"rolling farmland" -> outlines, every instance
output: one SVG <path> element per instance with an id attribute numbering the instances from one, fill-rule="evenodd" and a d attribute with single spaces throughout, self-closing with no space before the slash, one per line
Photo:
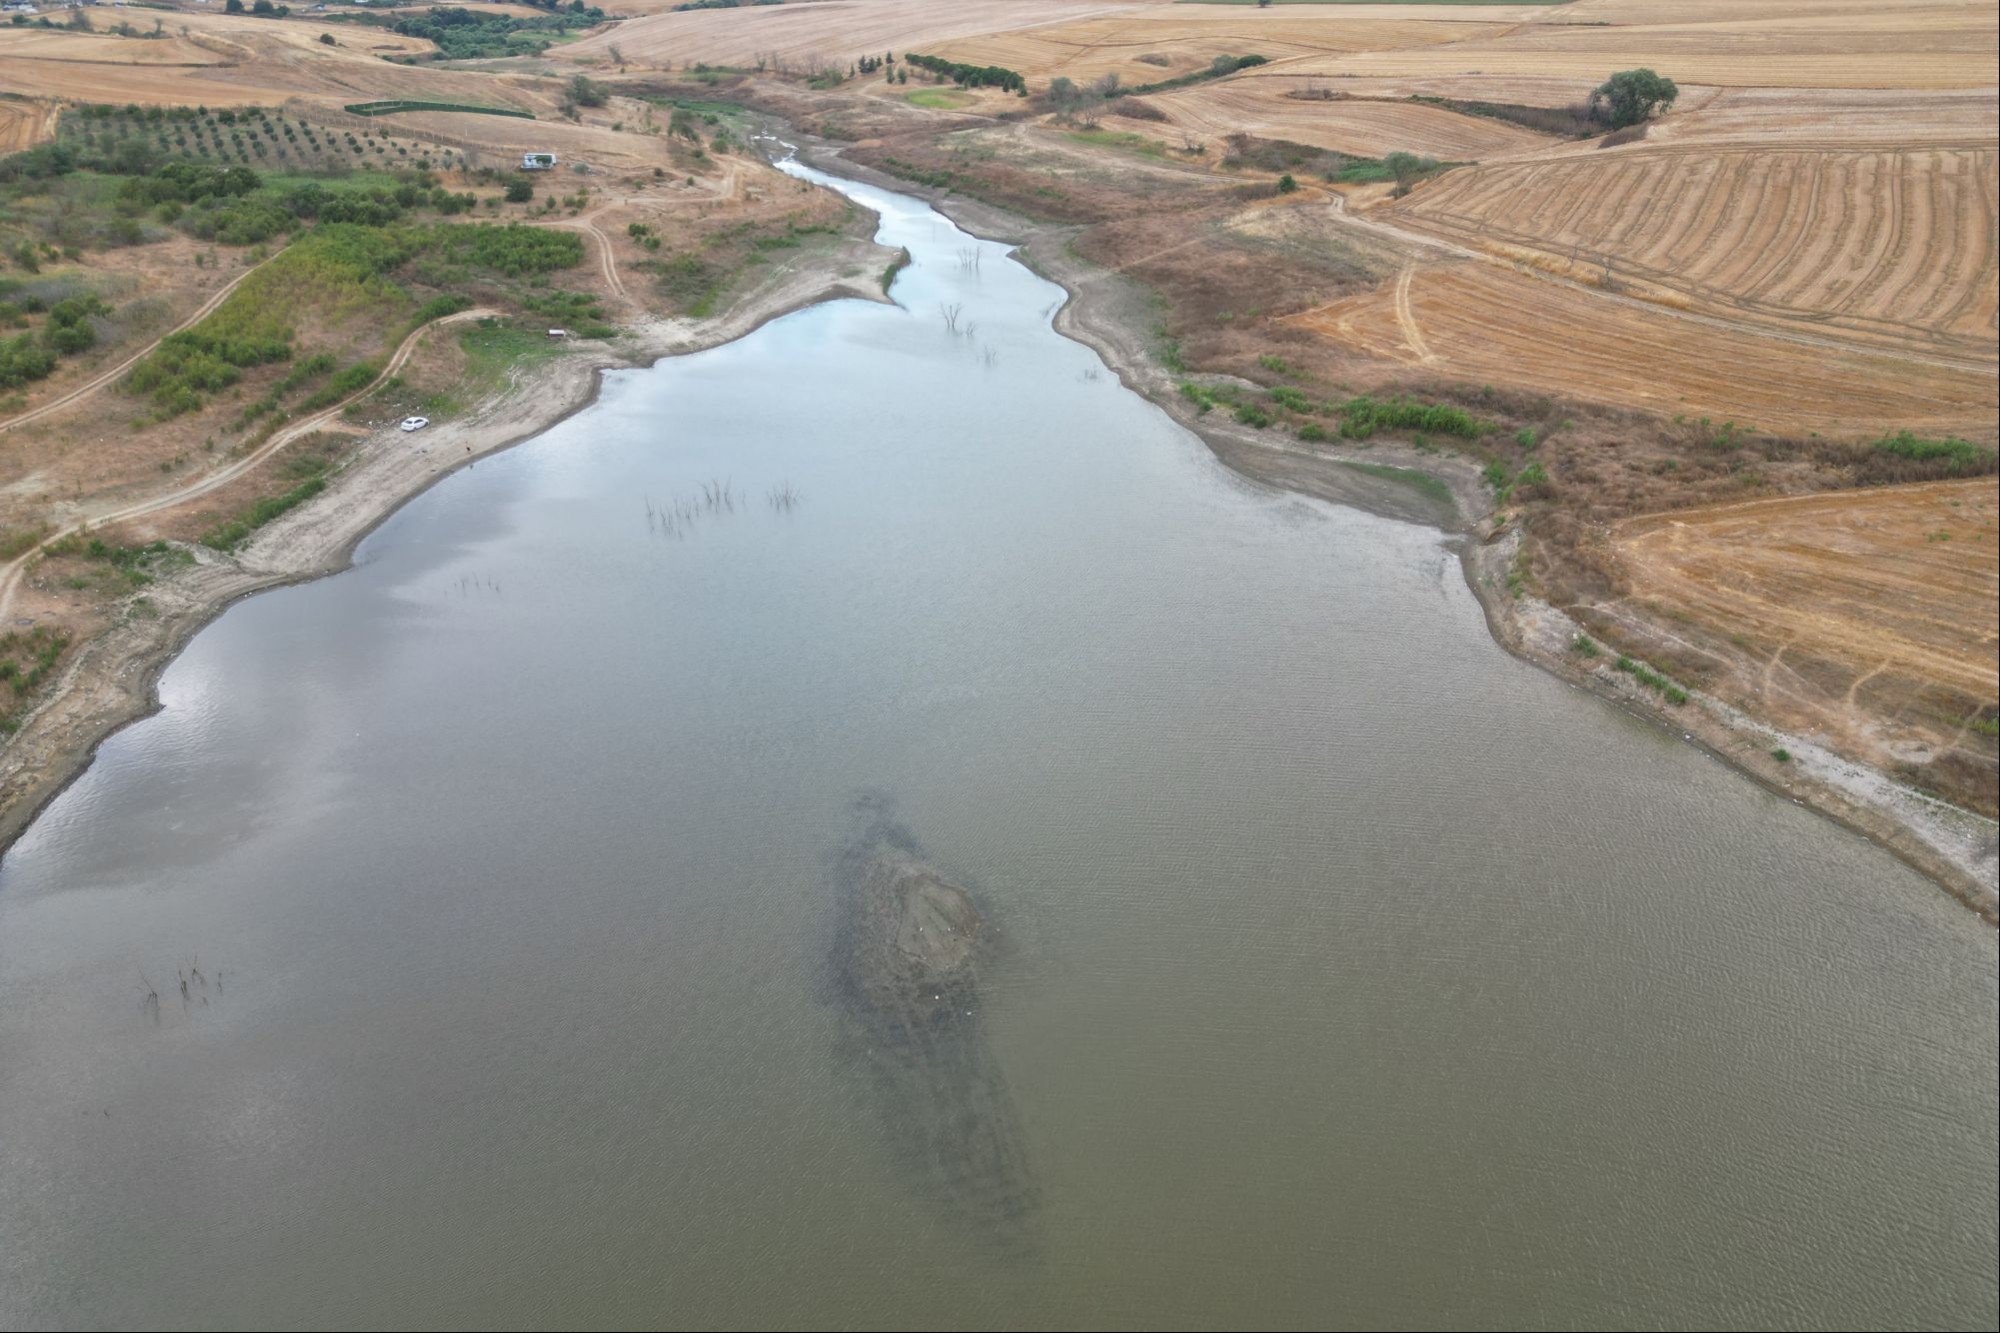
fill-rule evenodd
<path id="1" fill-rule="evenodd" d="M 1128 84 L 1138 84 L 1204 67 L 1217 55 L 1262 54 L 1273 64 L 1359 52 L 1423 47 L 1505 32 L 1509 25 L 1487 7 L 1395 7 L 1398 13 L 1415 17 L 1378 17 L 1383 7 L 1297 6 L 1247 16 L 1231 7 L 1169 4 L 1081 21 L 958 40 L 945 45 L 938 54 L 969 63 L 1003 65 L 1036 79 L 1064 75 L 1080 81 L 1115 72 Z"/>
<path id="2" fill-rule="evenodd" d="M 961 0 L 947 5 L 928 0 L 824 0 L 820 3 L 649 13 L 563 48 L 565 57 L 581 60 L 605 60 L 613 44 L 633 63 L 663 66 L 702 62 L 747 67 L 763 58 L 793 67 L 848 63 L 859 55 L 914 51 L 935 52 L 942 44 L 974 34 L 1068 20 L 1127 9 L 1133 6 L 1096 0 Z"/>
<path id="3" fill-rule="evenodd" d="M 1496 158 L 1544 148 L 1556 141 L 1501 121 L 1464 115 L 1432 106 L 1398 100 L 1315 100 L 1290 95 L 1316 85 L 1325 88 L 1325 80 L 1238 77 L 1148 96 L 1146 100 L 1185 133 L 1213 140 L 1238 132 L 1308 144 L 1351 155 L 1378 157 L 1399 149 L 1459 162 Z"/>
<path id="4" fill-rule="evenodd" d="M 1617 281 L 1638 283 L 1673 305 L 1783 325 L 1809 326 L 1863 341 L 1990 359 L 1996 352 L 1996 309 L 2000 309 L 1995 200 L 2000 193 L 2000 154 L 1991 149 L 1794 150 L 1629 151 L 1497 165 L 1454 173 L 1422 189 L 1394 211 L 1405 224 L 1501 253 L 1533 251 L 1546 267 L 1587 280 L 1611 266 Z"/>
<path id="5" fill-rule="evenodd" d="M 1330 56 L 1287 64 L 1283 72 L 1420 76 L 1476 74 L 1574 77 L 1596 81 L 1609 71 L 1646 64 L 1688 86 L 1949 89 L 1992 87 L 2000 45 L 1993 4 L 1980 2 L 1824 10 L 1814 3 L 1774 6 L 1769 16 L 1688 23 L 1646 22 L 1632 9 L 1633 22 L 1620 23 L 1592 11 L 1589 0 L 1548 14 L 1547 19 L 1486 39 Z"/>
<path id="6" fill-rule="evenodd" d="M 1934 433 L 1991 433 L 2000 395 L 1993 371 L 1847 349 L 1836 339 L 1806 341 L 1678 318 L 1670 311 L 1482 263 L 1460 262 L 1416 270 L 1406 280 L 1297 316 L 1290 322 L 1349 347 L 1463 381 L 1504 383 L 1672 416 L 1707 416 L 1763 429 L 1848 437 L 1898 426 Z"/>

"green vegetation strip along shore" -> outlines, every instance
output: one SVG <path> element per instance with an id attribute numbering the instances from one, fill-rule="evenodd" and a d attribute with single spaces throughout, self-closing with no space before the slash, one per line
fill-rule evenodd
<path id="1" fill-rule="evenodd" d="M 412 100 L 408 99 L 347 104 L 343 109 L 349 113 L 366 117 L 382 116 L 402 112 L 427 111 L 495 115 L 535 120 L 533 113 L 519 108 L 482 106 L 478 105 Z"/>

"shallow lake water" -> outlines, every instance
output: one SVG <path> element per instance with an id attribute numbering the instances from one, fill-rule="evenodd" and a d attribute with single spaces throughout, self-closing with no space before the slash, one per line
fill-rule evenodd
<path id="1" fill-rule="evenodd" d="M 1996 934 L 1884 852 L 1499 651 L 1439 533 L 1249 485 L 1049 325 L 1062 293 L 914 200 L 843 183 L 915 257 L 889 306 L 847 301 L 798 312 L 732 345 L 610 377 L 596 406 L 418 497 L 362 545 L 353 572 L 240 603 L 199 636 L 162 679 L 163 712 L 118 734 L 0 864 L 0 1324 L 1203 1326 L 1993 1325 L 1996 1318 Z M 950 1058 L 884 1064 L 832 979 L 843 855 L 887 833 L 972 892 L 995 932 Z"/>

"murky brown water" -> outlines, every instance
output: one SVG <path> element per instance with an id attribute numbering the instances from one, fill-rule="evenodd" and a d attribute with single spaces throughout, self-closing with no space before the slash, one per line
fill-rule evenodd
<path id="1" fill-rule="evenodd" d="M 1499 652 L 1436 533 L 1251 488 L 1046 324 L 1060 293 L 959 234 L 921 205 L 859 190 L 918 257 L 891 309 L 849 303 L 805 312 L 718 351 L 614 378 L 597 408 L 423 496 L 368 542 L 354 573 L 241 604 L 198 638 L 163 681 L 164 713 L 122 733 L 0 866 L 0 1324 L 1318 1325 L 1987 1325 L 1996 1321 L 1996 935 L 1886 855 Z M 840 976 L 843 864 L 884 837 L 969 892 L 993 927 L 962 1017 L 903 1034 L 858 1008 Z M 181 1005 L 174 976 L 197 961 L 209 985 Z M 944 333 L 939 303 L 963 302 L 969 337 Z"/>

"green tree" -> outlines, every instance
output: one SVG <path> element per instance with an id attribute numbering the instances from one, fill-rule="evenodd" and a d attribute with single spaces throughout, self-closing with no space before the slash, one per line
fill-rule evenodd
<path id="1" fill-rule="evenodd" d="M 245 12 L 245 6 L 241 0 L 226 0 L 225 11 L 231 14 L 240 14 Z"/>
<path id="2" fill-rule="evenodd" d="M 1296 180 L 1289 172 L 1281 176 L 1278 182 L 1277 187 L 1279 193 L 1288 193 L 1295 192 L 1298 188 Z"/>
<path id="3" fill-rule="evenodd" d="M 506 201 L 510 203 L 524 203 L 531 200 L 534 192 L 532 183 L 525 178 L 518 177 L 508 181 L 505 191 Z"/>
<path id="4" fill-rule="evenodd" d="M 580 106 L 589 107 L 603 107 L 608 99 L 608 95 L 603 86 L 579 73 L 571 79 L 567 88 L 568 98 Z"/>
<path id="5" fill-rule="evenodd" d="M 1641 123 L 1660 111 L 1670 108 L 1678 97 L 1678 86 L 1672 81 L 1647 68 L 1617 72 L 1591 93 L 1590 108 L 1593 116 L 1608 123 L 1613 130 Z"/>
<path id="6" fill-rule="evenodd" d="M 1397 198 L 1408 194 L 1416 181 L 1436 170 L 1438 165 L 1435 160 L 1405 152 L 1391 152 L 1383 157 L 1382 164 L 1391 174 L 1396 182 L 1394 193 Z"/>

